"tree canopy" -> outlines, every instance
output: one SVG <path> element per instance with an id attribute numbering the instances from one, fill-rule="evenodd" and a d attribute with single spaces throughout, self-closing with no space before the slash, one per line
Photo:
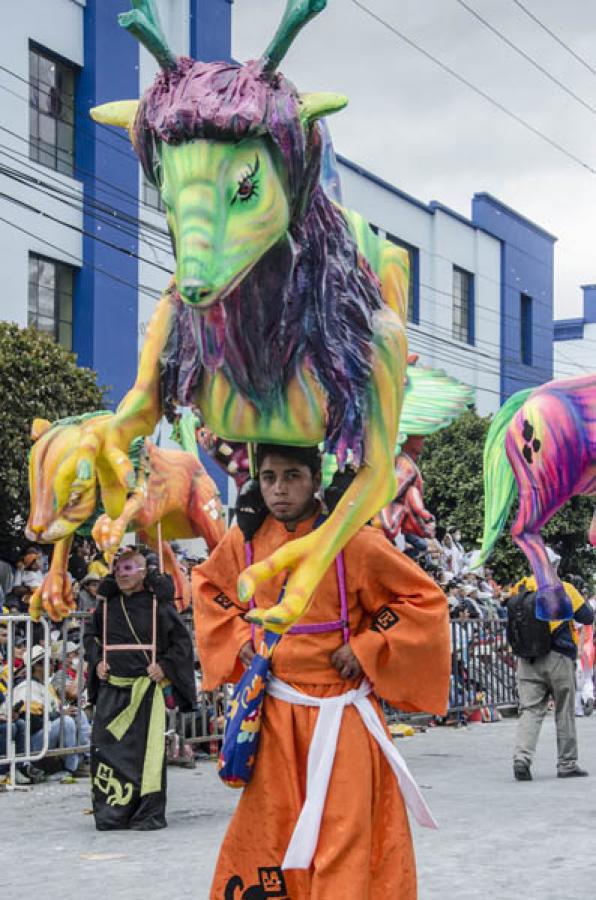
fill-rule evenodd
<path id="1" fill-rule="evenodd" d="M 53 420 L 103 408 L 105 390 L 97 385 L 96 372 L 76 366 L 76 357 L 46 336 L 32 328 L 23 329 L 12 323 L 0 322 L 0 518 L 0 552 L 11 555 L 24 541 L 23 529 L 29 512 L 28 467 L 28 456 L 31 445 L 30 431 L 33 419 L 37 417 Z"/>
<path id="2" fill-rule="evenodd" d="M 478 548 L 482 537 L 484 514 L 483 460 L 484 443 L 491 419 L 469 411 L 449 427 L 428 438 L 420 461 L 424 484 L 425 505 L 436 517 L 438 526 L 444 528 L 456 524 L 460 527 L 466 549 Z M 581 575 L 588 583 L 594 574 L 594 555 L 588 544 L 588 533 L 594 505 L 589 498 L 576 497 L 569 501 L 547 524 L 542 531 L 543 538 L 562 558 L 560 569 L 562 575 Z M 517 509 L 516 499 L 508 521 L 487 564 L 494 572 L 497 580 L 506 585 L 529 573 L 529 563 L 512 541 L 509 530 Z"/>

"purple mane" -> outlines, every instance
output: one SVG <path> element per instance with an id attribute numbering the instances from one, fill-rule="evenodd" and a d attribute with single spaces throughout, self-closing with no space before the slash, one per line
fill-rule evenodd
<path id="1" fill-rule="evenodd" d="M 367 384 L 370 380 L 374 312 L 383 306 L 379 283 L 360 254 L 344 218 L 320 187 L 321 138 L 317 124 L 305 125 L 300 116 L 299 96 L 293 85 L 279 73 L 265 73 L 261 61 L 241 66 L 223 63 L 205 64 L 181 57 L 173 69 L 160 72 L 140 103 L 133 130 L 134 144 L 147 177 L 155 183 L 156 141 L 176 144 L 199 138 L 236 141 L 251 137 L 267 137 L 281 157 L 288 174 L 291 216 L 288 233 L 266 254 L 232 293 L 203 313 L 177 300 L 177 319 L 170 338 L 164 375 L 165 402 L 190 404 L 203 367 L 213 372 L 220 367 L 237 390 L 265 413 L 283 410 L 285 389 L 301 361 L 309 363 L 328 396 L 326 448 L 343 462 L 348 448 L 353 450 L 356 465 L 362 457 Z"/>

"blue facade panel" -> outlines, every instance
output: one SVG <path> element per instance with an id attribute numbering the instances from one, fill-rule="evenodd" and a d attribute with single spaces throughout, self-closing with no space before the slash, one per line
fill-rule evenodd
<path id="1" fill-rule="evenodd" d="M 229 61 L 231 57 L 231 30 L 232 0 L 190 0 L 190 54 L 193 58 L 204 62 L 219 61 Z"/>
<path id="2" fill-rule="evenodd" d="M 76 151 L 76 171 L 84 186 L 84 213 L 83 266 L 75 284 L 75 317 L 73 345 L 80 364 L 97 370 L 99 383 L 110 387 L 107 404 L 114 406 L 132 385 L 136 374 L 138 335 L 138 191 L 139 178 L 137 159 L 124 133 L 97 125 L 90 121 L 77 132 Z M 136 40 L 118 25 L 117 17 L 123 8 L 122 0 L 87 0 L 84 19 L 84 67 L 78 80 L 76 106 L 82 121 L 92 106 L 110 101 L 139 98 L 139 46 Z"/>
<path id="3" fill-rule="evenodd" d="M 472 206 L 472 223 L 502 241 L 501 266 L 501 403 L 517 391 L 543 383 L 553 378 L 553 283 L 555 238 L 488 194 L 483 193 L 474 195 Z M 522 360 L 522 314 L 522 293 L 532 299 L 531 365 L 525 365 Z"/>

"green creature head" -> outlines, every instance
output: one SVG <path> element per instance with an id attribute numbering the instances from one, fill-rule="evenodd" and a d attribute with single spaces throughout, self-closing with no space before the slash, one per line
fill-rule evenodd
<path id="1" fill-rule="evenodd" d="M 275 70 L 303 25 L 326 7 L 326 0 L 288 0 L 285 14 L 274 38 L 261 59 L 242 66 L 219 62 L 207 64 L 184 58 L 175 58 L 169 49 L 158 18 L 155 0 L 133 0 L 134 9 L 120 17 L 121 24 L 137 37 L 159 61 L 161 70 L 140 102 L 130 101 L 108 104 L 91 111 L 95 120 L 126 127 L 147 177 L 161 189 L 177 261 L 176 277 L 179 294 L 186 303 L 205 308 L 231 293 L 269 249 L 285 235 L 290 225 L 304 214 L 318 176 L 313 151 L 318 142 L 317 119 L 345 107 L 346 97 L 332 94 L 299 94 L 291 83 Z"/>

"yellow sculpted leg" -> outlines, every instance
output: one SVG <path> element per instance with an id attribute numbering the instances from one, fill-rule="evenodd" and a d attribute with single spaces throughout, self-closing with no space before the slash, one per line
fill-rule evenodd
<path id="1" fill-rule="evenodd" d="M 111 519 L 108 515 L 104 514 L 97 519 L 92 531 L 92 536 L 100 550 L 112 555 L 118 550 L 125 534 L 129 529 L 130 524 L 144 507 L 147 499 L 147 477 L 144 465 L 141 465 L 137 478 L 134 492 L 127 499 L 121 514 L 115 519 Z M 102 497 L 104 492 L 102 485 Z"/>
<path id="2" fill-rule="evenodd" d="M 38 621 L 43 610 L 54 621 L 60 621 L 76 609 L 76 605 L 67 568 L 69 555 L 72 542 L 72 536 L 55 543 L 51 565 L 40 588 L 37 588 L 31 597 L 29 609 L 32 620 Z"/>
<path id="3" fill-rule="evenodd" d="M 128 496 L 137 486 L 133 467 L 128 457 L 128 450 L 132 441 L 137 437 L 148 435 L 152 433 L 162 413 L 159 385 L 160 373 L 160 357 L 166 345 L 173 320 L 173 302 L 167 293 L 159 302 L 151 319 L 140 359 L 139 370 L 135 384 L 123 399 L 114 415 L 101 417 L 85 428 L 85 433 L 74 467 L 74 482 L 71 466 L 58 473 L 58 478 L 63 477 L 71 482 L 73 491 L 82 492 L 95 484 L 98 476 L 101 483 L 103 500 L 106 512 L 111 519 L 116 519 L 122 512 Z"/>
<path id="4" fill-rule="evenodd" d="M 327 569 L 344 546 L 373 516 L 395 496 L 396 488 L 393 459 L 402 400 L 407 353 L 407 341 L 403 327 L 390 311 L 382 311 L 377 316 L 373 368 L 369 396 L 369 416 L 365 435 L 366 459 L 358 474 L 330 517 L 316 532 L 286 544 L 267 559 L 250 567 L 241 574 L 238 584 L 238 594 L 241 601 L 247 602 L 254 593 L 257 585 L 286 570 L 289 574 L 283 602 L 269 611 L 254 609 L 247 614 L 247 619 L 278 633 L 284 633 L 307 611 L 312 595 Z"/>

